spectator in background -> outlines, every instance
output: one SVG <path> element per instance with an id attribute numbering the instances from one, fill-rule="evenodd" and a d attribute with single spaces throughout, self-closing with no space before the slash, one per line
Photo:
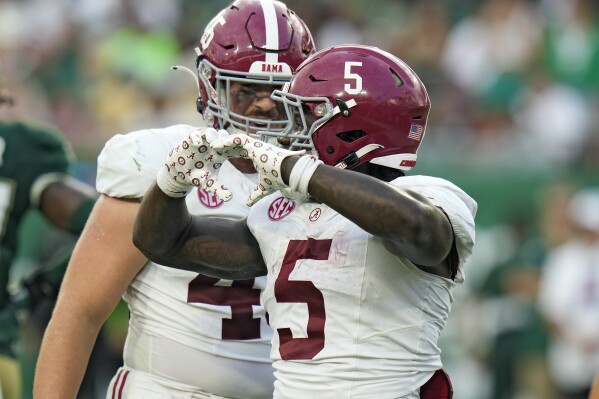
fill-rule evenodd
<path id="1" fill-rule="evenodd" d="M 549 328 L 551 336 L 548 352 L 548 359 L 551 376 L 563 399 L 586 399 L 594 377 L 599 367 L 599 188 L 588 188 L 576 192 L 569 203 L 569 216 L 577 230 L 569 240 L 550 251 L 543 269 L 539 293 L 539 307 Z"/>
<path id="2" fill-rule="evenodd" d="M 347 11 L 351 6 L 346 3 L 340 2 L 330 2 L 324 4 L 320 13 L 320 25 L 315 39 L 319 46 L 326 47 L 348 43 L 362 43 L 364 39 L 362 36 L 362 32 L 354 20 L 350 18 Z"/>
<path id="3" fill-rule="evenodd" d="M 182 123 L 180 119 L 173 122 L 172 116 L 168 109 L 167 99 L 174 96 L 176 90 L 181 90 L 180 86 L 166 78 L 171 72 L 170 67 L 176 64 L 181 53 L 181 45 L 173 31 L 165 27 L 166 23 L 151 22 L 159 17 L 143 11 L 147 8 L 151 9 L 153 5 L 135 8 L 130 0 L 123 4 L 127 24 L 116 29 L 99 41 L 94 56 L 97 73 L 94 77 L 95 88 L 99 95 L 95 97 L 95 106 L 102 121 L 104 133 L 112 134 L 116 131 L 122 131 L 130 126 L 166 126 L 176 123 Z M 167 21 L 179 19 L 174 14 L 175 3 L 167 2 L 167 7 L 156 7 L 156 11 L 164 12 L 163 16 Z"/>
<path id="4" fill-rule="evenodd" d="M 489 0 L 477 3 L 474 13 L 461 20 L 449 31 L 445 48 L 440 59 L 445 72 L 453 83 L 470 95 L 482 99 L 492 94 L 494 88 L 506 74 L 516 74 L 526 69 L 530 61 L 535 55 L 535 49 L 540 37 L 540 21 L 530 3 L 525 0 Z"/>
<path id="5" fill-rule="evenodd" d="M 516 137 L 518 153 L 525 157 L 529 166 L 543 170 L 550 169 L 554 170 L 577 166 L 582 159 L 581 155 L 591 139 L 594 109 L 584 93 L 572 86 L 557 82 L 549 78 L 542 68 L 530 69 L 525 85 L 513 101 L 511 111 L 517 132 L 521 132 Z M 539 147 L 544 150 L 538 152 Z"/>
<path id="6" fill-rule="evenodd" d="M 478 288 L 475 279 L 470 280 L 472 286 L 477 287 L 478 301 L 486 307 L 484 324 L 490 325 L 492 333 L 490 344 L 485 349 L 485 356 L 492 374 L 491 399 L 510 399 L 519 396 L 549 399 L 553 391 L 547 373 L 546 360 L 547 332 L 537 306 L 538 289 L 542 267 L 548 252 L 553 248 L 567 241 L 571 236 L 570 222 L 567 212 L 569 200 L 573 190 L 570 184 L 557 182 L 541 189 L 536 204 L 538 211 L 537 216 L 528 212 L 522 215 L 519 207 L 512 218 L 505 218 L 506 222 L 503 228 L 496 228 L 494 243 L 505 241 L 499 246 L 502 254 L 487 255 L 496 262 Z M 490 254 L 494 252 L 488 247 L 485 252 Z M 482 266 L 478 260 L 477 267 Z"/>
<path id="7" fill-rule="evenodd" d="M 564 2 L 557 0 L 545 0 L 547 22 L 545 26 L 542 48 L 542 58 L 552 79 L 558 82 L 570 85 L 584 93 L 597 97 L 599 90 L 599 3 L 594 0 L 576 0 Z"/>

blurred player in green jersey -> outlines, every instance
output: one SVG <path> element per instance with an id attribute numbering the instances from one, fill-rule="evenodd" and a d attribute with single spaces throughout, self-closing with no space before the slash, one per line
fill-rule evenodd
<path id="1" fill-rule="evenodd" d="M 68 143 L 52 128 L 15 121 L 10 121 L 0 118 L 0 388 L 0 396 L 4 399 L 20 399 L 22 395 L 20 370 L 16 356 L 19 334 L 19 328 L 16 316 L 17 305 L 11 300 L 7 287 L 10 272 L 18 246 L 18 227 L 27 211 L 32 208 L 37 208 L 51 223 L 64 230 L 77 234 L 81 232 L 95 200 L 95 189 L 67 175 L 73 159 L 72 151 Z M 14 101 L 7 91 L 0 88 L 0 109 L 12 106 Z"/>

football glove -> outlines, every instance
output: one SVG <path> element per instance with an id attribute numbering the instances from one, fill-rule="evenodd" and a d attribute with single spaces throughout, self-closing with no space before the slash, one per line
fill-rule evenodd
<path id="1" fill-rule="evenodd" d="M 176 198 L 186 196 L 194 185 L 214 194 L 223 201 L 229 201 L 232 197 L 231 192 L 217 180 L 215 173 L 228 157 L 221 152 L 214 149 L 208 144 L 212 141 L 229 135 L 225 130 L 216 130 L 212 128 L 201 127 L 191 132 L 188 137 L 172 149 L 166 157 L 164 167 L 159 170 L 157 178 L 157 184 L 166 195 Z"/>
<path id="2" fill-rule="evenodd" d="M 257 140 L 243 134 L 236 134 L 226 137 L 222 137 L 216 140 L 211 141 L 211 146 L 213 150 L 221 152 L 229 158 L 238 157 L 244 158 L 252 160 L 255 168 L 259 175 L 259 180 L 258 184 L 251 192 L 247 200 L 247 205 L 250 206 L 268 194 L 284 189 L 288 187 L 283 181 L 281 174 L 281 165 L 284 159 L 290 156 L 304 154 L 306 150 L 296 151 L 292 151 L 281 148 L 268 143 Z"/>

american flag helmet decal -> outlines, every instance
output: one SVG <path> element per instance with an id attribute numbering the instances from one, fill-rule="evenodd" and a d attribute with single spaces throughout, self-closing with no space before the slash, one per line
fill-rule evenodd
<path id="1" fill-rule="evenodd" d="M 412 124 L 408 135 L 407 138 L 419 141 L 421 140 L 423 133 L 423 126 L 421 125 L 416 124 Z"/>

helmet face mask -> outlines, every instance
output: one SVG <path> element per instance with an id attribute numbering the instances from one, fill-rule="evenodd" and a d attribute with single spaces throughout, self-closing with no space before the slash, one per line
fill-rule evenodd
<path id="1" fill-rule="evenodd" d="M 430 107 L 430 102 L 425 87 L 416 74 L 400 59 L 375 47 L 359 45 L 334 46 L 318 52 L 299 67 L 292 80 L 282 90 L 273 92 L 272 99 L 284 103 L 287 116 L 292 123 L 281 133 L 262 132 L 263 141 L 272 136 L 290 139 L 294 146 L 310 150 L 326 164 L 343 168 L 352 168 L 367 162 L 401 170 L 409 170 L 415 165 L 417 150 L 422 140 Z"/>
<path id="2" fill-rule="evenodd" d="M 279 88 L 291 79 L 292 73 L 298 65 L 314 52 L 314 45 L 311 34 L 301 19 L 279 1 L 263 0 L 237 0 L 217 15 L 207 26 L 198 46 L 198 75 L 200 82 L 200 108 L 207 125 L 222 129 L 245 133 L 258 137 L 257 131 L 266 129 L 280 132 L 287 122 L 282 111 L 282 107 L 275 103 L 278 109 L 265 112 L 250 106 L 236 106 L 235 95 L 232 89 L 241 85 L 254 88 L 255 92 Z M 260 84 L 266 89 L 255 89 Z M 256 95 L 252 103 L 260 97 Z"/>
<path id="3" fill-rule="evenodd" d="M 279 138 L 283 137 L 289 139 L 288 145 L 291 149 L 296 150 L 304 149 L 311 153 L 317 155 L 317 151 L 311 138 L 315 130 L 334 116 L 334 108 L 328 98 L 324 97 L 302 97 L 280 90 L 275 90 L 270 97 L 277 102 L 283 104 L 288 122 L 284 130 L 280 131 L 267 130 L 260 132 L 260 137 L 262 141 L 271 141 L 272 137 Z M 314 115 L 313 109 L 319 109 L 318 117 Z"/>
<path id="4" fill-rule="evenodd" d="M 210 96 L 203 109 L 204 117 L 208 125 L 212 126 L 216 124 L 220 127 L 231 127 L 239 131 L 254 135 L 259 130 L 265 129 L 279 131 L 287 124 L 287 119 L 285 119 L 282 106 L 275 103 L 277 119 L 271 119 L 266 115 L 258 117 L 243 114 L 258 95 L 252 95 L 251 91 L 256 91 L 255 86 L 259 85 L 265 87 L 258 90 L 271 92 L 275 88 L 280 88 L 285 81 L 279 81 L 272 78 L 267 80 L 253 79 L 243 75 L 232 75 L 214 66 L 209 61 L 201 61 L 199 76 L 201 84 L 207 88 Z M 249 87 L 241 90 L 247 94 L 243 97 L 237 96 L 232 87 L 237 86 Z M 206 76 L 215 76 L 212 82 Z M 234 107 L 238 103 L 241 107 Z M 206 70 L 211 71 L 206 74 Z"/>

